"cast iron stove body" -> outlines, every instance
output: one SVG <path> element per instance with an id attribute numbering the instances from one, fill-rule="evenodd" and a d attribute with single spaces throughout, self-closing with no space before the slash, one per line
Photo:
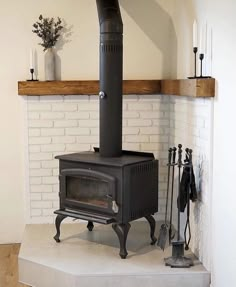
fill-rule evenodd
<path id="1" fill-rule="evenodd" d="M 147 153 L 127 151 L 122 151 L 122 108 L 123 32 L 123 26 L 120 13 L 118 0 L 97 0 L 98 13 L 100 24 L 100 91 L 99 95 L 100 109 L 100 147 L 93 151 L 58 156 L 60 167 L 60 209 L 56 211 L 56 225 L 57 233 L 54 238 L 58 243 L 60 235 L 60 224 L 66 216 L 87 220 L 88 222 L 87 228 L 92 231 L 94 222 L 105 224 L 111 224 L 117 235 L 120 243 L 120 258 L 127 258 L 126 241 L 131 221 L 144 217 L 148 220 L 150 227 L 151 244 L 157 241 L 154 235 L 155 229 L 155 220 L 151 215 L 158 211 L 158 162 L 151 153 Z"/>
<path id="2" fill-rule="evenodd" d="M 59 242 L 60 230 L 60 224 L 62 220 L 68 216 L 75 218 L 83 219 L 88 221 L 88 229 L 92 231 L 94 222 L 105 224 L 113 223 L 112 226 L 118 236 L 120 243 L 120 255 L 123 259 L 127 256 L 126 243 L 127 236 L 130 226 L 129 222 L 139 218 L 144 217 L 148 220 L 151 229 L 150 233 L 153 245 L 156 241 L 154 234 L 155 228 L 155 221 L 151 215 L 158 211 L 158 195 L 157 197 L 158 184 L 157 173 L 158 175 L 158 161 L 154 159 L 152 154 L 147 153 L 123 152 L 122 156 L 113 158 L 104 158 L 99 155 L 98 149 L 94 152 L 85 152 L 60 156 L 56 157 L 60 160 L 60 209 L 54 212 L 58 215 L 56 219 L 57 234 L 54 239 Z"/>

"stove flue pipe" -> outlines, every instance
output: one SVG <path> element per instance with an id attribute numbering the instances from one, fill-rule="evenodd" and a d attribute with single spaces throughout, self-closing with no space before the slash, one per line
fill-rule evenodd
<path id="1" fill-rule="evenodd" d="M 100 155 L 104 157 L 114 157 L 121 156 L 122 152 L 122 102 L 123 62 L 123 25 L 118 0 L 96 0 L 100 25 L 100 90 L 99 94 L 100 110 Z"/>

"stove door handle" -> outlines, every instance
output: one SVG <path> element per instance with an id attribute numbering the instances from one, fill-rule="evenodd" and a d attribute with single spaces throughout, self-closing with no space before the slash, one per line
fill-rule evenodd
<path id="1" fill-rule="evenodd" d="M 119 212 L 119 208 L 116 202 L 116 201 L 113 200 L 112 203 L 112 209 L 114 213 L 118 213 Z"/>
<path id="2" fill-rule="evenodd" d="M 111 200 L 112 200 L 112 209 L 114 213 L 118 213 L 119 209 L 119 208 L 115 200 L 114 201 L 112 195 L 108 194 L 107 193 L 106 197 Z"/>

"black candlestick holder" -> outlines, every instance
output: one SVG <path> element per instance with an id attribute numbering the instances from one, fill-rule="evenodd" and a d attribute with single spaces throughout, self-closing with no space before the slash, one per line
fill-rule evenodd
<path id="1" fill-rule="evenodd" d="M 202 72 L 203 68 L 203 63 L 204 57 L 204 53 L 200 53 L 199 55 L 200 65 L 200 76 L 196 78 L 212 78 L 209 76 L 203 76 L 203 70 Z"/>
<path id="2" fill-rule="evenodd" d="M 194 59 L 194 76 L 192 77 L 188 77 L 189 79 L 193 79 L 197 78 L 196 71 L 197 57 L 198 47 L 193 47 Z"/>
<path id="3" fill-rule="evenodd" d="M 36 79 L 34 79 L 34 69 L 32 68 L 30 68 L 31 77 L 32 78 L 26 81 L 39 81 Z"/>
<path id="4" fill-rule="evenodd" d="M 204 58 L 204 54 L 202 53 L 199 54 L 200 64 L 200 78 L 204 77 L 202 75 L 202 63 Z"/>
<path id="5" fill-rule="evenodd" d="M 196 69 L 197 63 L 197 56 L 198 48 L 196 47 L 193 48 L 194 58 L 194 76 L 192 77 L 188 77 L 188 79 L 192 79 L 205 78 L 212 78 L 209 76 L 203 76 L 203 67 L 204 53 L 200 53 L 199 55 L 200 65 L 200 76 L 197 76 L 196 73 L 197 67 Z"/>

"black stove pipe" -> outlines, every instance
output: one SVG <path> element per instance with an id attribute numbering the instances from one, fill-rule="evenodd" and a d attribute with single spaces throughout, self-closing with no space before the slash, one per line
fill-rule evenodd
<path id="1" fill-rule="evenodd" d="M 99 95 L 100 101 L 100 132 L 99 130 L 100 138 L 100 155 L 104 157 L 116 157 L 121 156 L 122 152 L 122 98 L 123 90 L 122 92 L 123 78 L 123 25 L 118 0 L 96 0 L 100 25 L 100 90 Z"/>

